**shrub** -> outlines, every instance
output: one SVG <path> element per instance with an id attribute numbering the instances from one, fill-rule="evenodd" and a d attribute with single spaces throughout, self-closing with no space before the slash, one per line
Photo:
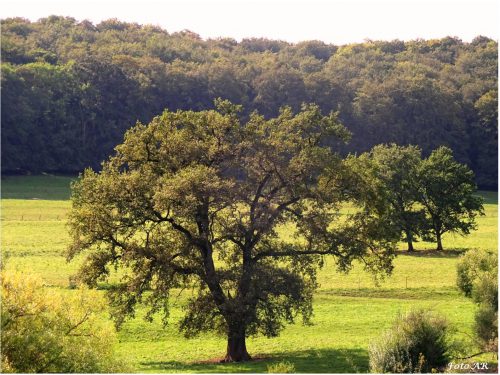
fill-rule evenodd
<path id="1" fill-rule="evenodd" d="M 67 372 L 116 372 L 122 370 L 113 358 L 112 348 L 115 337 L 114 329 L 110 323 L 103 320 L 100 316 L 104 311 L 104 301 L 96 291 L 81 289 L 63 295 L 53 290 L 43 288 L 41 280 L 33 276 L 2 270 L 1 275 L 1 295 L 2 299 L 1 314 L 1 358 L 2 372 Z"/>
<path id="2" fill-rule="evenodd" d="M 498 339 L 498 255 L 494 252 L 490 253 L 485 251 L 475 250 L 471 250 L 461 257 L 457 265 L 457 284 L 464 294 L 474 300 L 480 306 L 476 312 L 474 328 L 478 345 L 485 351 L 489 351 L 496 352 Z"/>
<path id="3" fill-rule="evenodd" d="M 296 371 L 294 364 L 290 362 L 286 361 L 282 361 L 277 363 L 271 364 L 267 366 L 267 372 L 270 373 L 295 373 Z"/>
<path id="4" fill-rule="evenodd" d="M 434 369 L 438 369 L 448 364 L 449 356 L 448 327 L 445 319 L 429 311 L 419 310 L 399 315 L 391 328 L 387 331 L 377 340 L 371 343 L 369 348 L 370 366 L 372 372 L 381 373 L 411 373 L 430 372 Z"/>
<path id="5" fill-rule="evenodd" d="M 457 264 L 457 285 L 462 292 L 468 297 L 475 297 L 476 302 L 481 302 L 481 296 L 479 295 L 473 296 L 473 289 L 479 283 L 485 281 L 481 279 L 488 278 L 494 281 L 497 277 L 498 261 L 498 255 L 494 252 L 489 252 L 482 250 L 475 249 L 467 252 L 460 258 Z"/>
<path id="6" fill-rule="evenodd" d="M 480 306 L 475 315 L 474 328 L 479 344 L 482 349 L 486 351 L 497 352 L 498 330 L 498 313 L 491 306 L 483 305 Z"/>
<path id="7" fill-rule="evenodd" d="M 477 303 L 482 305 L 486 305 L 490 307 L 496 311 L 498 310 L 498 285 L 497 268 L 495 268 L 493 272 L 486 272 L 480 275 L 474 283 L 472 291 L 472 299 Z"/>

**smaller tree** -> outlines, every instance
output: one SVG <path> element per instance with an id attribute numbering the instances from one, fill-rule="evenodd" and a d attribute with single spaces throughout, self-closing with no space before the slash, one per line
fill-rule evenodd
<path id="1" fill-rule="evenodd" d="M 415 146 L 399 146 L 395 144 L 389 145 L 377 145 L 369 152 L 362 154 L 358 158 L 350 157 L 346 162 L 352 166 L 360 180 L 358 184 L 359 190 L 363 197 L 360 201 L 364 202 L 364 210 L 378 217 L 381 222 L 385 222 L 394 230 L 401 241 L 405 241 L 408 245 L 408 251 L 414 251 L 413 243 L 418 235 L 425 219 L 425 215 L 422 209 L 418 207 L 417 202 L 419 191 L 417 176 L 419 165 L 421 161 L 421 150 Z"/>
<path id="2" fill-rule="evenodd" d="M 474 195 L 476 188 L 474 181 L 474 174 L 466 165 L 458 163 L 453 156 L 452 150 L 443 146 L 432 152 L 430 156 L 422 162 L 419 170 L 420 200 L 429 219 L 425 239 L 435 241 L 437 245 L 437 250 L 443 250 L 442 235 L 447 232 L 453 232 L 466 235 L 476 228 L 475 218 L 479 214 L 484 214 L 482 198 Z"/>

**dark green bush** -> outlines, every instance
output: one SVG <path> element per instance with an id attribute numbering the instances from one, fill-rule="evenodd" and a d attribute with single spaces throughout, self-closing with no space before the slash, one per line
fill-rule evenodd
<path id="1" fill-rule="evenodd" d="M 427 372 L 444 367 L 449 361 L 448 325 L 445 319 L 429 311 L 421 310 L 415 310 L 398 316 L 392 327 L 377 340 L 371 343 L 369 350 L 371 372 L 382 373 L 416 373 Z"/>
<path id="2" fill-rule="evenodd" d="M 471 250 L 461 257 L 457 265 L 457 285 L 463 292 L 467 296 L 473 299 L 480 306 L 476 312 L 474 328 L 478 345 L 485 351 L 497 352 L 498 332 L 498 257 L 496 252 L 489 252 L 478 250 Z"/>
<path id="3" fill-rule="evenodd" d="M 481 348 L 486 351 L 496 352 L 498 343 L 498 313 L 491 306 L 483 305 L 477 310 L 475 316 L 474 329 Z"/>
<path id="4" fill-rule="evenodd" d="M 497 277 L 498 261 L 498 255 L 494 252 L 489 252 L 482 250 L 475 249 L 467 252 L 460 258 L 457 267 L 457 285 L 462 292 L 468 297 L 473 297 L 473 293 L 474 285 L 480 282 L 485 276 L 489 276 L 494 279 Z M 475 297 L 476 302 L 480 302 Z"/>
<path id="5" fill-rule="evenodd" d="M 490 307 L 496 311 L 498 310 L 498 283 L 497 268 L 495 267 L 492 271 L 481 274 L 474 283 L 472 291 L 472 297 L 475 302 L 482 305 L 486 305 Z"/>

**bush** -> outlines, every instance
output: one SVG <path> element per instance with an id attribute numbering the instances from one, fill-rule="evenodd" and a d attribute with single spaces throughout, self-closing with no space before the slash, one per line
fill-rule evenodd
<path id="1" fill-rule="evenodd" d="M 475 249 L 467 252 L 459 259 L 457 266 L 457 285 L 459 288 L 467 297 L 474 297 L 476 302 L 481 302 L 481 296 L 477 294 L 473 296 L 473 292 L 474 286 L 479 286 L 476 284 L 483 282 L 486 277 L 495 281 L 497 279 L 498 261 L 498 256 L 496 252 L 489 252 L 482 250 Z M 492 284 L 496 284 L 494 281 Z"/>
<path id="2" fill-rule="evenodd" d="M 1 314 L 1 358 L 2 372 L 61 372 L 65 373 L 74 372 L 94 373 L 99 372 L 116 372 L 123 370 L 114 359 L 112 349 L 115 338 L 114 327 L 100 317 L 104 310 L 105 303 L 97 292 L 84 289 L 68 292 L 64 296 L 59 292 L 43 288 L 41 280 L 33 276 L 2 270 L 1 275 L 1 295 L 2 299 Z"/>
<path id="3" fill-rule="evenodd" d="M 486 272 L 479 276 L 475 282 L 472 291 L 472 299 L 477 303 L 482 305 L 486 305 L 490 307 L 496 311 L 498 310 L 498 285 L 497 268 L 492 272 Z"/>
<path id="4" fill-rule="evenodd" d="M 464 294 L 474 300 L 479 306 L 478 310 L 476 311 L 474 328 L 478 344 L 482 350 L 496 352 L 498 339 L 498 255 L 494 252 L 490 253 L 485 251 L 475 250 L 471 250 L 461 257 L 457 265 L 457 284 Z"/>
<path id="5" fill-rule="evenodd" d="M 290 362 L 284 361 L 282 361 L 277 363 L 271 364 L 267 366 L 267 372 L 270 373 L 295 373 L 296 371 L 294 364 Z"/>
<path id="6" fill-rule="evenodd" d="M 479 344 L 482 349 L 486 351 L 497 352 L 498 330 L 498 313 L 492 307 L 485 305 L 480 306 L 475 315 L 474 328 Z"/>
<path id="7" fill-rule="evenodd" d="M 377 340 L 371 343 L 369 348 L 370 366 L 372 372 L 381 373 L 413 373 L 428 372 L 446 366 L 449 360 L 448 326 L 446 320 L 429 311 L 419 310 L 399 315 L 391 328 L 387 331 Z"/>

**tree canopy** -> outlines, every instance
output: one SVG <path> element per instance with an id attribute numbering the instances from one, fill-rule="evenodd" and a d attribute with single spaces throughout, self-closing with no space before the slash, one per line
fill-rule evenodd
<path id="1" fill-rule="evenodd" d="M 267 118 L 278 115 L 280 107 L 287 105 L 297 112 L 302 103 L 317 103 L 324 113 L 339 111 L 339 118 L 353 134 L 351 143 L 336 149 L 343 154 L 367 151 L 380 142 L 419 145 L 425 156 L 440 145 L 450 146 L 459 162 L 468 164 L 476 174 L 478 185 L 491 188 L 497 185 L 497 121 L 498 115 L 497 42 L 484 37 L 478 37 L 469 43 L 450 37 L 437 40 L 389 41 L 367 41 L 363 43 L 337 46 L 313 40 L 295 44 L 267 39 L 245 39 L 240 42 L 227 38 L 204 40 L 192 32 L 170 33 L 160 27 L 108 20 L 95 24 L 66 17 L 52 16 L 33 22 L 20 18 L 2 19 L 2 107 L 10 109 L 2 111 L 2 172 L 79 172 L 88 166 L 98 169 L 101 160 L 108 157 L 125 132 L 138 120 L 146 124 L 165 109 L 203 110 L 211 108 L 214 99 L 220 97 L 245 106 L 244 121 L 255 108 Z"/>
<path id="2" fill-rule="evenodd" d="M 346 160 L 346 164 L 350 166 L 357 180 L 357 192 L 362 211 L 384 223 L 386 229 L 392 227 L 398 238 L 408 244 L 408 251 L 414 251 L 413 242 L 419 238 L 437 243 L 437 250 L 443 250 L 442 235 L 449 232 L 467 235 L 476 228 L 476 217 L 483 214 L 483 199 L 475 194 L 477 188 L 474 182 L 474 174 L 467 166 L 456 161 L 450 148 L 442 146 L 434 150 L 428 158 L 422 158 L 421 151 L 417 146 L 399 146 L 395 144 L 387 145 L 382 144 L 374 147 L 371 151 L 358 156 L 350 155 Z"/>
<path id="3" fill-rule="evenodd" d="M 392 144 L 390 145 L 377 145 L 370 152 L 364 153 L 356 158 L 351 156 L 348 161 L 362 178 L 362 186 L 361 193 L 367 195 L 364 200 L 366 204 L 364 209 L 374 213 L 381 220 L 388 222 L 400 235 L 402 240 L 408 244 L 408 251 L 414 251 L 413 243 L 421 233 L 425 223 L 425 214 L 423 209 L 419 207 L 420 187 L 419 175 L 421 160 L 421 151 L 418 147 L 412 146 L 403 147 Z"/>
<path id="4" fill-rule="evenodd" d="M 162 312 L 165 323 L 168 317 L 168 299 L 172 288 L 183 287 L 194 290 L 179 328 L 189 337 L 210 329 L 228 337 L 227 361 L 249 360 L 244 337 L 254 334 L 277 336 L 286 323 L 292 323 L 299 314 L 307 324 L 312 315 L 312 294 L 316 284 L 316 270 L 321 267 L 325 256 L 331 256 L 340 271 L 349 271 L 354 260 L 359 260 L 374 274 L 390 273 L 395 238 L 387 235 L 378 220 L 363 213 L 339 218 L 339 204 L 356 196 L 349 169 L 329 146 L 330 138 L 345 140 L 350 135 L 339 122 L 335 113 L 324 117 L 317 106 L 307 105 L 295 116 L 290 108 L 283 108 L 278 116 L 268 120 L 254 112 L 246 123 L 239 122 L 238 112 L 241 108 L 226 101 L 217 101 L 217 111 L 166 111 L 146 126 L 140 123 L 127 132 L 124 141 L 98 173 L 88 169 L 73 186 L 72 209 L 69 219 L 72 239 L 68 255 L 70 259 L 83 251 L 88 254 L 80 273 L 81 279 L 91 286 L 108 276 L 114 264 L 125 270 L 121 281 L 112 288 L 109 294 L 117 323 L 132 315 L 138 301 L 150 306 L 149 319 L 155 312 Z M 279 229 L 285 227 L 292 234 L 288 240 L 279 236 Z"/>
<path id="5" fill-rule="evenodd" d="M 475 219 L 477 215 L 484 214 L 483 207 L 483 199 L 475 195 L 476 187 L 473 172 L 465 165 L 459 163 L 454 159 L 451 149 L 443 146 L 433 151 L 427 159 L 422 162 L 418 176 L 420 183 L 421 202 L 430 218 L 427 237 L 437 242 L 437 249 L 442 251 L 442 235 L 447 232 L 453 232 L 465 235 L 469 234 L 471 230 L 476 229 Z"/>

